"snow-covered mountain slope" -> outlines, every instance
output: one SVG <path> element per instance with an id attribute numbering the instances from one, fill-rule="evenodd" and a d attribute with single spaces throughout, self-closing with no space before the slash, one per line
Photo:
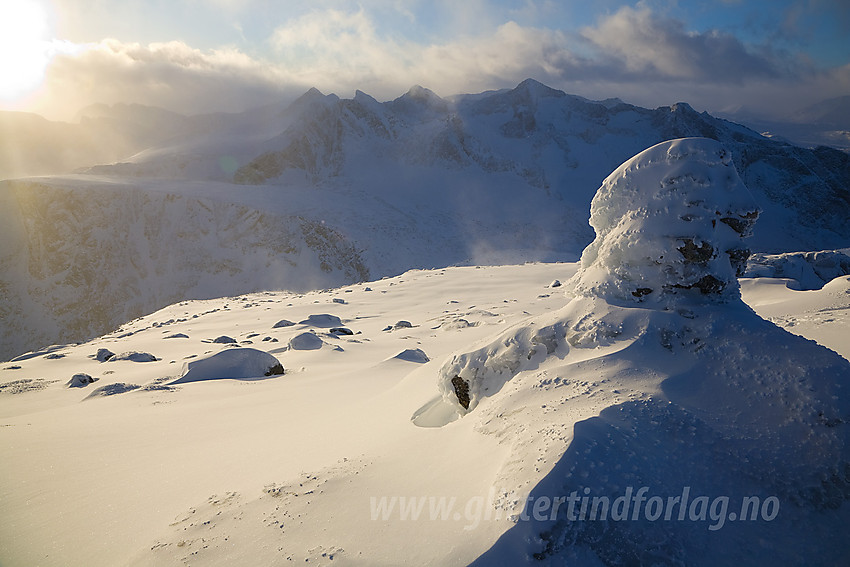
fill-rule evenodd
<path id="1" fill-rule="evenodd" d="M 0 225 L 0 271 L 2 280 L 0 358 L 9 358 L 40 345 L 91 338 L 152 310 L 188 297 L 215 298 L 240 289 L 278 289 L 307 290 L 367 279 L 370 273 L 352 242 L 329 226 L 294 212 L 266 210 L 226 200 L 153 191 L 140 187 L 89 178 L 82 184 L 73 182 L 42 184 L 37 181 L 4 182 L 0 194 L 3 221 Z"/>
<path id="2" fill-rule="evenodd" d="M 282 280 L 259 275 L 251 257 L 233 257 L 212 238 L 180 245 L 186 231 L 162 229 L 151 221 L 143 245 L 126 238 L 126 217 L 98 204 L 75 212 L 79 221 L 68 222 L 56 205 L 49 206 L 49 190 L 25 191 L 27 183 L 60 191 L 99 191 L 105 178 L 113 189 L 108 207 L 130 212 L 141 194 L 234 203 L 253 211 L 233 216 L 233 249 L 253 248 L 268 239 L 266 227 L 249 219 L 269 214 L 294 218 L 338 236 L 356 256 L 337 257 L 328 267 L 357 281 L 364 271 L 345 268 L 352 263 L 364 265 L 371 276 L 396 275 L 408 269 L 469 263 L 484 264 L 575 259 L 593 235 L 586 221 L 590 200 L 602 179 L 624 160 L 647 147 L 670 138 L 695 135 L 713 137 L 723 142 L 762 213 L 749 247 L 765 253 L 847 247 L 850 242 L 850 157 L 829 148 L 808 150 L 772 142 L 743 127 L 696 112 L 684 103 L 649 111 L 613 100 L 595 103 L 528 80 L 511 89 L 444 99 L 419 86 L 395 100 L 382 103 L 359 91 L 350 101 L 311 90 L 286 108 L 271 106 L 242 113 L 178 117 L 134 106 L 89 109 L 86 119 L 124 125 L 152 143 L 147 149 L 116 163 L 91 167 L 88 174 L 17 182 L 0 187 L 9 206 L 0 211 L 0 223 L 18 232 L 0 244 L 0 258 L 11 269 L 0 272 L 2 312 L 15 312 L 14 323 L 0 328 L 0 360 L 46 343 L 84 340 L 122 324 L 128 314 L 151 312 L 177 299 L 229 295 L 261 290 Z M 111 254 L 144 265 L 182 265 L 183 249 L 189 247 L 196 264 L 215 265 L 223 253 L 232 269 L 245 273 L 228 278 L 202 278 L 208 285 L 205 294 L 188 285 L 169 286 L 169 277 L 135 280 L 145 274 L 127 262 L 104 262 L 95 247 L 85 245 L 73 254 L 93 282 L 132 281 L 130 288 L 144 288 L 128 312 L 123 301 L 106 301 L 96 285 L 89 289 L 39 266 L 45 255 L 28 256 L 30 249 L 70 250 L 78 242 L 91 242 L 88 225 L 98 225 L 98 238 L 111 243 Z M 288 269 L 285 285 L 308 281 L 323 287 L 340 284 L 338 279 L 294 274 Z M 99 306 L 100 314 L 72 311 L 80 303 Z M 46 202 L 36 206 L 21 204 L 22 196 Z M 61 230 L 32 232 L 45 224 L 61 226 Z"/>
<path id="3" fill-rule="evenodd" d="M 749 197 L 722 147 L 709 139 L 668 142 L 644 151 L 609 175 L 593 202 L 595 238 L 578 264 L 548 264 L 413 271 L 395 278 L 302 294 L 275 292 L 176 304 L 82 345 L 60 345 L 24 355 L 0 368 L 0 516 L 0 560 L 5 565 L 210 565 L 300 563 L 327 565 L 600 565 L 841 564 L 850 552 L 844 533 L 850 516 L 850 411 L 847 315 L 850 311 L 850 276 L 839 277 L 817 291 L 796 291 L 769 277 L 744 280 L 744 304 L 734 275 L 745 229 L 733 220 L 754 221 Z M 624 243 L 616 265 L 598 252 Z M 822 345 L 784 330 L 756 314 L 764 314 L 791 331 L 815 335 Z M 630 205 L 619 212 L 601 206 L 612 200 Z"/>
<path id="4" fill-rule="evenodd" d="M 95 167 L 92 172 L 154 177 L 201 178 L 247 184 L 314 186 L 328 184 L 349 187 L 398 201 L 425 191 L 434 198 L 463 195 L 470 185 L 489 187 L 510 183 L 513 192 L 533 197 L 543 192 L 548 205 L 566 213 L 585 210 L 601 180 L 628 157 L 663 140 L 692 136 L 715 138 L 729 150 L 741 176 L 764 211 L 751 245 L 755 251 L 772 252 L 838 248 L 850 241 L 850 156 L 829 148 L 806 149 L 772 141 L 740 125 L 698 113 L 685 103 L 649 110 L 615 101 L 594 102 L 564 93 L 528 79 L 513 89 L 443 98 L 419 86 L 397 99 L 382 103 L 359 91 L 352 100 L 311 90 L 285 110 L 267 116 L 263 126 L 244 127 L 249 114 L 213 119 L 200 135 L 194 132 L 132 157 L 119 165 Z M 493 202 L 502 196 L 495 187 L 487 192 Z M 586 240 L 572 245 L 580 250 L 591 238 L 585 234 Z M 555 234 L 560 226 L 546 227 Z M 198 125 L 204 117 L 193 117 Z"/>
<path id="5" fill-rule="evenodd" d="M 592 202 L 591 222 L 598 236 L 583 253 L 579 271 L 566 285 L 576 296 L 562 309 L 508 330 L 483 347 L 455 356 L 440 370 L 440 415 L 451 416 L 447 408 L 504 436 L 521 426 L 515 408 L 545 408 L 534 412 L 553 431 L 575 416 L 576 397 L 597 398 L 589 414 L 569 424 L 573 436 L 548 473 L 532 489 L 528 501 L 549 503 L 571 495 L 569 506 L 510 528 L 476 564 L 515 564 L 532 557 L 550 564 L 664 565 L 777 564 L 837 564 L 849 557 L 850 544 L 837 541 L 850 514 L 850 394 L 850 362 L 835 352 L 785 332 L 753 313 L 741 300 L 735 273 L 736 251 L 749 226 L 755 218 L 750 197 L 717 141 L 695 138 L 662 143 L 635 156 L 608 177 Z M 535 454 L 545 454 L 547 441 L 523 439 L 514 453 L 516 461 L 527 462 Z M 831 287 L 847 302 L 847 278 Z M 770 540 L 770 545 L 754 551 L 746 542 Z M 588 388 L 576 396 L 575 382 Z M 759 502 L 757 511 L 743 502 Z M 723 531 L 726 521 L 740 522 Z"/>
<path id="6" fill-rule="evenodd" d="M 0 563 L 16 567 L 21 565 L 191 565 L 276 564 L 310 560 L 309 565 L 467 565 L 483 555 L 480 565 L 541 564 L 529 555 L 545 549 L 533 530 L 530 543 L 515 540 L 503 560 L 485 554 L 508 529 L 524 529 L 533 519 L 535 502 L 543 502 L 537 514 L 548 518 L 544 499 L 531 501 L 523 520 L 521 504 L 559 478 L 609 480 L 614 488 L 615 471 L 678 470 L 692 487 L 690 499 L 731 497 L 726 512 L 740 512 L 740 494 L 761 497 L 760 505 L 774 493 L 753 491 L 758 474 L 729 481 L 727 471 L 709 485 L 704 481 L 710 465 L 726 466 L 720 457 L 734 442 L 714 443 L 708 458 L 699 451 L 709 443 L 711 418 L 670 410 L 659 385 L 663 377 L 690 367 L 692 383 L 703 383 L 691 364 L 710 356 L 674 346 L 675 352 L 637 337 L 633 326 L 605 346 L 570 347 L 569 357 L 527 369 L 470 414 L 441 427 L 418 427 L 411 418 L 422 415 L 437 394 L 438 370 L 453 354 L 492 342 L 509 328 L 548 320 L 569 301 L 553 281 L 566 282 L 577 270 L 577 264 L 525 264 L 519 266 L 414 271 L 395 278 L 300 295 L 283 291 L 204 301 L 183 301 L 82 345 L 63 345 L 0 366 Z M 691 530 L 695 541 L 734 539 L 738 550 L 750 550 L 749 565 L 787 537 L 821 545 L 814 562 L 845 540 L 846 508 L 810 512 L 804 525 L 787 527 L 788 514 L 805 506 L 781 493 L 779 516 L 770 522 L 675 518 L 654 524 L 659 529 Z M 850 281 L 846 277 L 832 283 L 832 292 L 800 292 L 786 288 L 781 280 L 744 280 L 745 298 L 756 297 L 755 310 L 773 309 L 775 321 L 799 321 L 789 331 L 822 330 L 836 341 L 849 335 Z M 259 349 L 281 361 L 286 373 L 252 380 L 211 379 L 170 386 L 187 363 L 233 349 Z M 707 348 L 756 344 L 740 335 L 741 314 L 736 310 L 731 336 L 720 334 L 722 322 L 707 334 Z M 823 327 L 799 324 L 814 306 L 800 302 L 819 294 L 818 308 L 844 318 Z M 594 468 L 577 468 L 571 478 L 560 463 L 566 454 L 587 452 Z M 644 496 L 681 497 L 682 486 L 673 486 L 673 473 Z M 617 450 L 624 430 L 634 440 L 615 462 L 597 457 L 607 447 Z M 303 332 L 321 339 L 321 349 L 301 350 L 288 347 Z M 331 314 L 355 335 L 338 334 L 311 315 Z M 774 350 L 797 356 L 802 340 L 788 334 Z M 802 349 L 822 364 L 835 357 L 809 343 Z M 726 359 L 729 377 L 745 378 L 740 358 Z M 83 387 L 65 387 L 75 374 L 87 374 L 95 381 Z M 126 353 L 152 353 L 158 360 L 135 363 Z M 412 362 L 400 353 L 420 350 L 430 361 Z M 95 358 L 101 348 L 122 359 L 100 362 Z M 754 367 L 776 359 L 774 351 L 751 363 Z M 775 339 L 767 325 L 746 328 Z M 765 373 L 759 379 L 769 392 L 774 386 Z M 580 566 L 595 564 L 576 550 Z"/>
<path id="7" fill-rule="evenodd" d="M 785 278 L 793 281 L 788 284 L 797 290 L 813 290 L 820 289 L 827 283 L 838 277 L 850 274 L 850 249 L 774 254 L 756 253 L 749 258 L 745 277 L 760 277 Z"/>

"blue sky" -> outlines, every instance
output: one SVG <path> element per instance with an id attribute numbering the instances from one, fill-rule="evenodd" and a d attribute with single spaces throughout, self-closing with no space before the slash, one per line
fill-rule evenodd
<path id="1" fill-rule="evenodd" d="M 616 97 L 650 107 L 682 101 L 712 112 L 746 111 L 779 116 L 822 99 L 850 93 L 850 3 L 845 0 L 645 0 L 640 2 L 525 0 L 314 0 L 310 2 L 259 0 L 0 0 L 0 21 L 25 21 L 21 6 L 34 7 L 42 23 L 37 42 L 0 40 L 0 63 L 6 76 L 19 75 L 21 80 L 0 93 L 1 108 L 37 111 L 52 118 L 69 118 L 81 107 L 91 103 L 139 102 L 186 112 L 234 110 L 296 96 L 312 86 L 347 98 L 358 88 L 383 101 L 400 95 L 416 83 L 443 95 L 511 87 L 529 76 L 573 94 L 596 98 Z M 30 65 L 23 44 L 34 54 Z M 28 30 L 23 24 L 11 31 Z"/>

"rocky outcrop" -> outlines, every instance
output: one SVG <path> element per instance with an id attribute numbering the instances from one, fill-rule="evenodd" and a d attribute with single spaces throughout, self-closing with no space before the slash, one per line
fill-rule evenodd
<path id="1" fill-rule="evenodd" d="M 219 297 L 260 290 L 289 288 L 298 291 L 366 280 L 370 273 L 353 244 L 333 228 L 299 216 L 287 216 L 238 204 L 146 190 L 130 185 L 96 183 L 63 186 L 60 182 L 49 185 L 33 181 L 0 181 L 0 336 L 0 361 L 47 344 L 81 341 L 109 332 L 127 321 L 185 299 Z"/>

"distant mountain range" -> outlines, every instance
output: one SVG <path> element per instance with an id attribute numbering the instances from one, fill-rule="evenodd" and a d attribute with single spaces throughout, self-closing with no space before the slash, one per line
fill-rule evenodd
<path id="1" fill-rule="evenodd" d="M 790 114 L 783 119 L 767 119 L 752 110 L 743 109 L 722 117 L 745 124 L 772 139 L 780 141 L 788 141 L 806 147 L 816 147 L 823 144 L 850 153 L 850 96 L 843 96 L 824 100 Z"/>
<path id="2" fill-rule="evenodd" d="M 1 320 L 0 359 L 52 342 L 86 339 L 179 299 L 223 296 L 271 288 L 310 289 L 400 273 L 408 269 L 470 263 L 574 260 L 594 235 L 587 222 L 590 201 L 603 179 L 626 159 L 666 139 L 697 136 L 718 139 L 732 154 L 735 165 L 763 212 L 750 243 L 755 252 L 773 253 L 850 247 L 850 155 L 828 147 L 809 149 L 766 138 L 743 126 L 696 111 L 685 103 L 649 110 L 612 99 L 595 103 L 526 79 L 517 88 L 444 98 L 420 86 L 384 104 L 359 91 L 349 100 L 311 90 L 290 105 L 273 105 L 240 113 L 187 116 L 135 105 L 97 106 L 83 111 L 79 125 L 51 123 L 30 115 L 4 116 L 0 173 L 7 178 L 23 173 L 55 174 L 77 168 L 76 174 L 4 182 L 0 187 L 0 230 L 7 234 L 0 247 Z"/>

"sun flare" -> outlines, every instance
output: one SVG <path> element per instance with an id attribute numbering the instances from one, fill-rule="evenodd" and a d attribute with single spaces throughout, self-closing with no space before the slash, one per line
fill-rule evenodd
<path id="1" fill-rule="evenodd" d="M 25 96 L 34 90 L 41 84 L 49 58 L 49 49 L 47 15 L 43 5 L 34 0 L 0 0 L 0 102 L 13 102 Z"/>

